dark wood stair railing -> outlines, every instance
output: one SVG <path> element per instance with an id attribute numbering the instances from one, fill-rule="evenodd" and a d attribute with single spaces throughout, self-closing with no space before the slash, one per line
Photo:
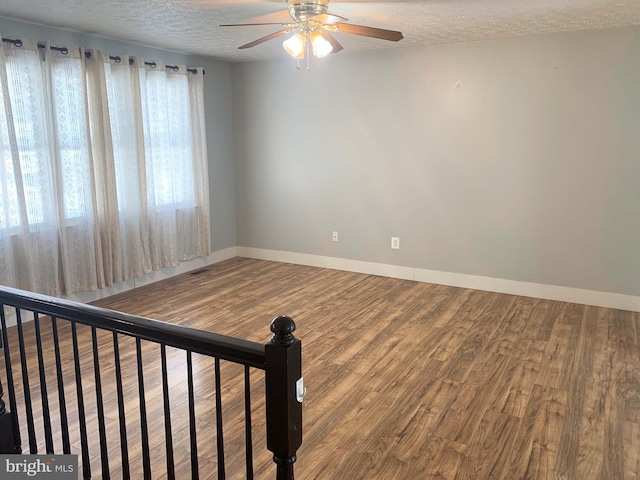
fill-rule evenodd
<path id="1" fill-rule="evenodd" d="M 44 428 L 46 454 L 71 453 L 68 413 L 61 353 L 57 323 L 64 321 L 70 324 L 73 355 L 72 367 L 75 373 L 75 386 L 80 434 L 82 476 L 86 479 L 92 478 L 90 456 L 85 415 L 86 388 L 82 387 L 83 376 L 88 374 L 80 366 L 77 325 L 90 326 L 93 375 L 87 380 L 94 383 L 96 406 L 90 409 L 97 414 L 100 455 L 101 477 L 106 480 L 110 477 L 104 410 L 104 401 L 97 331 L 104 330 L 111 332 L 117 398 L 121 465 L 123 478 L 130 478 L 127 427 L 125 408 L 125 390 L 122 382 L 120 337 L 135 337 L 140 428 L 142 448 L 143 479 L 151 478 L 151 467 L 144 381 L 145 371 L 142 355 L 142 341 L 160 344 L 167 479 L 176 479 L 174 459 L 166 346 L 186 351 L 187 364 L 189 441 L 192 479 L 199 479 L 198 452 L 192 354 L 200 354 L 214 358 L 216 416 L 217 472 L 219 480 L 226 477 L 222 411 L 222 391 L 220 383 L 220 360 L 244 365 L 244 395 L 246 479 L 253 479 L 253 453 L 251 419 L 250 370 L 254 368 L 265 370 L 265 404 L 267 449 L 272 452 L 276 468 L 276 480 L 293 480 L 296 453 L 302 442 L 302 399 L 301 342 L 293 336 L 295 324 L 290 317 L 278 316 L 271 323 L 272 338 L 268 343 L 262 344 L 124 313 L 11 288 L 0 286 L 0 322 L 8 396 L 10 409 L 5 412 L 4 391 L 0 380 L 0 453 L 22 453 L 21 428 L 17 414 L 16 393 L 10 349 L 16 344 L 9 341 L 9 335 L 17 334 L 25 414 L 29 443 L 28 453 L 36 454 L 38 449 L 31 394 L 33 380 L 29 380 L 22 315 L 23 311 L 33 313 L 38 366 L 38 383 L 33 386 L 33 392 L 39 391 L 42 408 L 41 428 Z M 46 386 L 46 373 L 56 376 L 58 407 L 62 452 L 54 452 L 49 395 Z M 51 318 L 52 337 L 55 365 L 45 366 L 40 324 L 43 317 Z M 16 316 L 16 328 L 8 329 L 5 307 L 14 307 Z"/>

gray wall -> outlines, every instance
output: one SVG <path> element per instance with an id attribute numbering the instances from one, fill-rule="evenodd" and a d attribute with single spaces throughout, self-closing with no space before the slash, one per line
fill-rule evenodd
<path id="1" fill-rule="evenodd" d="M 312 62 L 311 72 L 297 71 L 290 59 L 232 65 L 238 245 L 297 252 L 640 296 L 640 28 L 627 28 L 430 47 L 340 54 Z M 390 250 L 390 236 L 401 237 L 401 250 Z M 340 242 L 331 242 L 331 231 L 340 231 Z"/>
<path id="2" fill-rule="evenodd" d="M 147 60 L 159 60 L 169 63 L 185 64 L 191 66 L 203 66 L 206 72 L 204 79 L 207 131 L 211 209 L 212 252 L 236 245 L 235 177 L 231 123 L 232 112 L 231 99 L 231 69 L 228 63 L 216 61 L 212 59 L 162 50 L 119 41 L 0 17 L 0 33 L 5 37 L 13 38 L 19 36 L 51 41 L 55 44 L 67 44 L 99 49 L 114 55 L 141 55 Z"/>
<path id="3" fill-rule="evenodd" d="M 0 33 L 6 36 L 25 36 L 153 59 L 204 66 L 212 212 L 212 251 L 240 245 L 628 294 L 640 295 L 640 95 L 640 28 L 628 28 L 420 48 L 351 53 L 346 51 L 312 63 L 312 72 L 297 71 L 290 60 L 233 64 L 7 19 L 0 17 Z M 389 249 L 391 235 L 402 238 L 399 252 Z M 331 231 L 340 231 L 340 243 L 331 242 Z"/>

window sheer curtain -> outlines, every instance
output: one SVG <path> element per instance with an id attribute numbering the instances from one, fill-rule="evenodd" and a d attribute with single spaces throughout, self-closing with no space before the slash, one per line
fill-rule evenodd
<path id="1" fill-rule="evenodd" d="M 67 53 L 39 47 L 36 41 L 22 39 L 22 47 L 4 41 L 0 57 L 0 283 L 54 295 L 101 288 L 209 253 L 209 211 L 202 69 L 190 74 L 183 65 L 171 70 L 159 63 L 146 65 L 142 58 L 112 57 L 104 53 L 68 47 Z"/>

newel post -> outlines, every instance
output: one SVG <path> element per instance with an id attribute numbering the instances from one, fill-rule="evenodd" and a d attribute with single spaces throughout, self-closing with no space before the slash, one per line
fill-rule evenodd
<path id="1" fill-rule="evenodd" d="M 296 460 L 296 453 L 302 442 L 302 398 L 304 394 L 302 379 L 301 354 L 301 342 L 294 337 L 295 323 L 291 318 L 284 316 L 278 316 L 271 323 L 272 339 L 265 345 L 266 365 L 266 411 L 267 447 L 273 454 L 273 459 L 277 466 L 277 473 L 276 480 L 294 480 L 293 464 Z"/>
<path id="2" fill-rule="evenodd" d="M 19 431 L 17 427 L 17 421 L 15 421 L 15 414 L 6 410 L 6 405 L 4 399 L 4 392 L 2 383 L 0 379 L 0 454 L 18 454 L 22 452 L 19 438 Z"/>
<path id="3" fill-rule="evenodd" d="M 12 427 L 11 414 L 6 411 L 5 403 L 3 399 L 4 393 L 1 379 L 0 382 L 0 454 L 11 454 L 15 453 L 12 431 Z"/>

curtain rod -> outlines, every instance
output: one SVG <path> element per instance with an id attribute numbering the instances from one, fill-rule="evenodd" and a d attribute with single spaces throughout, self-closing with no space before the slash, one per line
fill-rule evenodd
<path id="1" fill-rule="evenodd" d="M 21 47 L 24 45 L 23 44 L 22 40 L 18 39 L 14 39 L 4 38 L 3 36 L 2 41 L 6 43 L 11 43 L 17 47 Z M 68 54 L 68 48 L 66 47 L 62 47 L 50 46 L 50 49 L 53 50 L 58 51 L 64 54 Z M 44 48 L 47 46 L 42 42 L 38 42 L 38 48 Z"/>
<path id="2" fill-rule="evenodd" d="M 18 47 L 22 47 L 23 43 L 21 39 L 11 39 L 2 37 L 2 41 L 6 43 L 10 43 Z M 61 52 L 64 55 L 68 54 L 68 47 L 58 47 L 53 45 L 49 47 L 52 50 Z M 110 54 L 109 58 L 117 63 L 121 62 L 121 56 L 111 56 Z M 174 71 L 178 71 L 179 67 L 175 65 L 165 65 L 165 68 L 171 69 Z M 157 64 L 156 62 L 148 62 L 144 61 L 145 65 L 149 66 L 152 68 L 156 68 Z M 187 67 L 187 71 L 193 74 L 197 74 L 197 69 Z M 38 42 L 38 48 L 44 48 L 47 46 L 42 42 Z M 85 52 L 86 58 L 91 58 L 91 52 Z M 131 57 L 128 64 L 133 65 L 134 61 Z M 203 76 L 205 72 L 203 69 Z"/>

